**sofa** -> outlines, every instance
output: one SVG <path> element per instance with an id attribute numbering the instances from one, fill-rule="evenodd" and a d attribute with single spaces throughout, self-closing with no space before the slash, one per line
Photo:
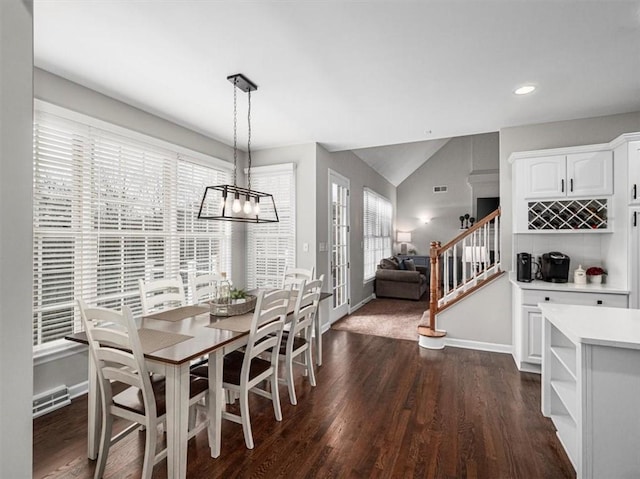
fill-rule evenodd
<path id="1" fill-rule="evenodd" d="M 428 272 L 426 268 L 414 265 L 412 260 L 401 260 L 396 257 L 383 258 L 377 268 L 375 279 L 375 291 L 376 297 L 382 297 L 404 299 L 418 300 L 429 288 Z"/>

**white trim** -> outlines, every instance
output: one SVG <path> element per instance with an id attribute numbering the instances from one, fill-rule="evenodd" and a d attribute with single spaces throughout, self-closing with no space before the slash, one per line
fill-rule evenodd
<path id="1" fill-rule="evenodd" d="M 89 382 L 87 380 L 69 387 L 68 388 L 69 396 L 71 400 L 88 393 Z"/>
<path id="2" fill-rule="evenodd" d="M 469 349 L 492 352 L 510 354 L 514 353 L 512 345 L 508 344 L 491 343 L 468 340 L 449 338 L 445 338 L 445 345 L 453 347 Z"/>
<path id="3" fill-rule="evenodd" d="M 62 107 L 47 102 L 36 98 L 34 101 L 34 109 L 62 117 L 66 119 L 82 123 L 90 126 L 108 131 L 132 139 L 148 143 L 161 148 L 170 150 L 179 154 L 187 155 L 192 157 L 184 161 L 195 160 L 203 166 L 211 167 L 212 166 L 221 168 L 229 171 L 233 170 L 233 164 L 229 162 L 216 157 L 210 156 L 183 146 L 168 142 L 164 140 L 127 128 L 108 122 Z"/>
<path id="4" fill-rule="evenodd" d="M 605 143 L 601 144 L 587 145 L 569 147 L 555 148 L 551 149 L 535 150 L 519 152 L 515 152 L 510 155 L 508 159 L 509 163 L 512 163 L 516 160 L 527 158 L 533 158 L 543 156 L 563 155 L 577 153 L 583 153 L 607 150 L 611 149 L 610 143 Z"/>
<path id="5" fill-rule="evenodd" d="M 328 281 L 331 285 L 332 278 L 331 257 L 332 259 L 333 235 L 331 210 L 332 202 L 332 177 L 345 182 L 347 186 L 348 205 L 347 212 L 347 222 L 348 226 L 347 239 L 347 261 L 350 266 L 351 260 L 351 241 L 352 237 L 351 232 L 351 186 L 349 178 L 330 168 L 327 169 L 328 175 L 327 190 L 328 198 L 327 209 L 328 213 L 327 217 L 328 231 L 327 229 L 328 239 L 328 250 L 327 261 Z M 351 293 L 351 268 L 349 265 L 347 273 L 347 299 L 350 303 Z M 329 316 L 330 318 L 329 325 L 341 318 L 333 318 L 335 308 L 329 305 Z M 330 285 L 330 292 L 333 293 L 333 289 Z M 351 308 L 348 304 L 347 311 Z"/>
<path id="6" fill-rule="evenodd" d="M 375 195 L 387 201 L 387 202 L 391 203 L 391 200 L 385 196 L 379 193 L 370 187 L 364 186 L 363 189 L 363 194 L 365 190 L 366 191 L 367 191 L 374 195 Z"/>
<path id="7" fill-rule="evenodd" d="M 41 347 L 37 350 L 34 350 L 33 357 L 33 367 L 37 366 L 61 359 L 70 356 L 75 355 L 87 350 L 87 348 L 84 344 L 74 343 L 63 339 L 51 343 L 45 347 Z"/>
<path id="8" fill-rule="evenodd" d="M 349 314 L 352 314 L 359 309 L 372 300 L 375 299 L 375 296 L 376 295 L 372 294 L 368 297 L 367 297 L 357 304 L 349 308 Z"/>

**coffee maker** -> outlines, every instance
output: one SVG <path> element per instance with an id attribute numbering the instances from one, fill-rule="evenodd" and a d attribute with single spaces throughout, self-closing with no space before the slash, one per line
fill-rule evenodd
<path id="1" fill-rule="evenodd" d="M 517 281 L 526 282 L 532 282 L 532 255 L 528 253 L 517 253 L 517 266 L 516 270 L 517 274 Z"/>
<path id="2" fill-rule="evenodd" d="M 544 281 L 556 283 L 564 283 L 568 282 L 569 273 L 570 257 L 560 252 L 550 252 L 542 255 L 542 261 L 541 268 L 542 278 Z"/>

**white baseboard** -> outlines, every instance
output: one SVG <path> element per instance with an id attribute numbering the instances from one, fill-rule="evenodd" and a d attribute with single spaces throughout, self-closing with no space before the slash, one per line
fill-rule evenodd
<path id="1" fill-rule="evenodd" d="M 376 298 L 374 294 L 373 294 L 368 297 L 364 299 L 360 302 L 358 304 L 354 305 L 349 308 L 349 314 L 351 314 L 359 309 L 367 303 Z"/>
<path id="2" fill-rule="evenodd" d="M 445 345 L 447 346 L 470 349 L 492 352 L 512 354 L 512 345 L 507 344 L 489 343 L 476 341 L 451 338 L 445 338 Z"/>
<path id="3" fill-rule="evenodd" d="M 373 294 L 368 297 L 364 299 L 356 305 L 350 306 L 348 314 L 351 314 L 359 309 L 367 303 L 376 298 L 374 294 Z M 343 318 L 340 318 L 332 322 L 324 323 L 321 328 L 322 335 L 323 334 L 330 329 L 332 324 Z"/>
<path id="4" fill-rule="evenodd" d="M 77 384 L 69 387 L 69 393 L 70 399 L 73 399 L 82 395 L 88 393 L 88 381 L 84 381 L 82 382 Z"/>

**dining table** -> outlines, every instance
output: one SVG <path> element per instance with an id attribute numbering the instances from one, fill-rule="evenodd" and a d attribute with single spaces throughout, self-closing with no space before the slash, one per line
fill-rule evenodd
<path id="1" fill-rule="evenodd" d="M 189 415 L 189 376 L 192 362 L 207 356 L 209 365 L 208 437 L 212 458 L 220 456 L 222 412 L 225 406 L 225 397 L 222 385 L 224 355 L 245 346 L 248 342 L 250 325 L 253 312 L 227 317 L 211 316 L 209 304 L 178 307 L 143 316 L 139 323 L 139 334 L 145 359 L 150 372 L 164 375 L 166 379 L 166 429 L 168 478 L 185 479 L 187 467 L 187 447 Z M 93 361 L 89 357 L 88 392 L 88 449 L 87 454 L 90 459 L 96 459 L 98 455 L 101 424 L 101 408 L 98 387 L 97 375 Z M 88 345 L 86 333 L 80 332 L 65 336 L 68 340 Z M 320 331 L 320 315 L 316 314 L 316 331 Z M 321 293 L 321 301 L 332 295 L 328 293 Z M 289 315 L 293 312 L 295 302 L 291 300 Z"/>

